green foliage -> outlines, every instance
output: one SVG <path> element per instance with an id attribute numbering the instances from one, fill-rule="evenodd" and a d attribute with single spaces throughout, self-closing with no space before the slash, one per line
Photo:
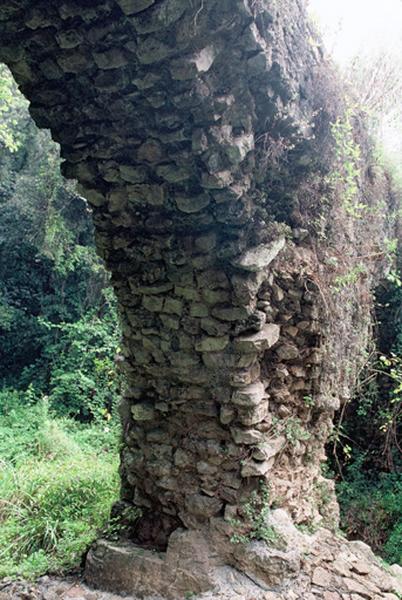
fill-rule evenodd
<path id="1" fill-rule="evenodd" d="M 9 71 L 5 65 L 0 65 L 0 146 L 2 146 L 10 152 L 16 152 L 22 143 L 23 137 L 21 133 L 21 121 L 26 120 L 25 114 L 28 102 L 18 92 L 17 87 Z"/>
<path id="2" fill-rule="evenodd" d="M 267 522 L 270 510 L 270 497 L 269 490 L 265 483 L 261 482 L 259 489 L 252 492 L 249 499 L 241 504 L 241 510 L 242 519 L 230 519 L 229 524 L 233 527 L 233 532 L 231 536 L 231 542 L 235 544 L 246 544 L 253 540 L 262 540 L 269 544 L 277 543 L 278 539 L 278 535 L 272 527 Z"/>
<path id="3" fill-rule="evenodd" d="M 280 419 L 276 417 L 273 417 L 272 422 L 272 431 L 276 436 L 283 435 L 286 439 L 287 443 L 293 445 L 300 441 L 308 441 L 311 437 L 311 433 L 304 427 L 300 418 L 291 416 L 284 419 Z M 314 399 L 310 396 L 305 396 L 304 399 L 305 406 L 311 408 L 314 404 Z"/>
<path id="4" fill-rule="evenodd" d="M 85 427 L 71 420 L 55 418 L 50 412 L 46 400 L 32 405 L 25 396 L 18 397 L 13 391 L 6 398 L 4 391 L 1 406 L 2 412 L 0 438 L 0 461 L 2 465 L 0 476 L 0 577 L 8 576 L 33 578 L 48 572 L 64 572 L 79 566 L 82 556 L 101 528 L 106 524 L 111 505 L 118 495 L 117 454 L 117 428 L 105 423 Z"/>
<path id="5" fill-rule="evenodd" d="M 0 67 L 0 244 L 0 576 L 33 578 L 47 572 L 63 572 L 80 565 L 82 555 L 106 523 L 112 503 L 118 497 L 118 468 L 119 425 L 115 408 L 119 392 L 119 381 L 115 373 L 114 359 L 118 346 L 119 331 L 114 299 L 108 284 L 108 278 L 95 252 L 88 204 L 61 178 L 59 149 L 51 140 L 49 132 L 38 131 L 29 117 L 27 103 L 19 93 L 7 70 Z"/>
<path id="6" fill-rule="evenodd" d="M 354 141 L 353 114 L 353 108 L 347 108 L 343 116 L 338 118 L 331 126 L 331 132 L 334 140 L 335 148 L 335 164 L 333 170 L 327 177 L 327 183 L 332 190 L 342 199 L 342 204 L 347 214 L 355 218 L 360 218 L 367 206 L 359 201 L 359 185 L 361 173 L 361 151 L 360 146 Z"/>
<path id="7" fill-rule="evenodd" d="M 311 435 L 303 426 L 301 421 L 296 417 L 290 417 L 285 420 L 285 425 L 284 432 L 287 442 L 292 445 L 299 441 L 306 441 L 310 439 Z"/>
<path id="8" fill-rule="evenodd" d="M 365 454 L 356 454 L 353 461 L 348 468 L 344 480 L 338 484 L 337 489 L 341 510 L 341 521 L 343 529 L 350 539 L 362 539 L 390 563 L 402 563 L 402 473 L 382 473 L 378 476 L 374 476 L 364 469 Z"/>
<path id="9" fill-rule="evenodd" d="M 119 331 L 114 298 L 107 286 L 108 277 L 95 253 L 92 228 L 87 204 L 61 176 L 59 151 L 47 132 L 39 132 L 33 125 L 27 110 L 27 104 L 18 93 L 8 72 L 0 68 L 0 77 L 4 78 L 3 97 L 8 106 L 7 113 L 0 113 L 0 119 L 21 142 L 11 150 L 6 148 L 0 159 L 0 338 L 0 389 L 26 391 L 30 386 L 36 398 L 46 395 L 59 414 L 71 415 L 83 420 L 90 420 L 112 410 L 119 393 L 119 382 L 115 374 L 114 357 L 118 349 Z M 19 122 L 9 121 L 8 115 L 17 111 L 20 116 Z"/>
<path id="10" fill-rule="evenodd" d="M 352 268 L 345 274 L 336 276 L 334 280 L 334 290 L 338 292 L 342 290 L 343 288 L 348 287 L 352 285 L 358 281 L 361 274 L 367 273 L 365 265 L 359 264 Z"/>
<path id="11" fill-rule="evenodd" d="M 337 482 L 338 497 L 341 509 L 341 526 L 350 538 L 361 539 L 372 546 L 374 550 L 390 562 L 402 562 L 402 488 L 400 443 L 402 426 L 402 292 L 399 273 L 394 272 L 377 292 L 378 345 L 380 352 L 373 352 L 366 368 L 356 395 L 343 411 L 341 420 L 334 429 L 331 453 L 334 459 L 332 464 Z"/>
<path id="12" fill-rule="evenodd" d="M 116 325 L 117 319 L 112 297 L 110 293 L 105 296 L 105 304 L 101 313 L 97 314 L 94 310 L 86 312 L 81 319 L 74 322 L 56 324 L 44 319 L 39 318 L 39 322 L 47 332 L 43 351 L 39 361 L 26 369 L 20 379 L 37 383 L 38 389 L 47 391 L 51 403 L 59 414 L 66 414 L 86 420 L 95 418 L 111 412 L 119 396 L 119 382 L 114 363 L 114 356 L 118 348 L 119 335 Z M 45 387 L 40 376 L 45 365 L 47 372 L 47 381 Z"/>
<path id="13" fill-rule="evenodd" d="M 314 398 L 310 395 L 306 395 L 303 397 L 303 401 L 306 407 L 311 408 L 315 406 L 315 402 Z"/>

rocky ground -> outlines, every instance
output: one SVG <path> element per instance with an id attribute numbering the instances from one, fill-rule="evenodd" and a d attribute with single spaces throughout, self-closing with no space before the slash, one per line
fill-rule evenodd
<path id="1" fill-rule="evenodd" d="M 73 578 L 65 580 L 61 580 L 44 576 L 37 583 L 33 584 L 24 581 L 16 582 L 3 581 L 0 585 L 0 600 L 121 600 L 121 596 L 117 596 L 113 594 L 91 590 L 87 587 L 77 578 Z"/>
<path id="2" fill-rule="evenodd" d="M 173 583 L 169 583 L 168 572 L 163 572 L 158 555 L 153 555 L 148 566 L 146 558 L 138 562 L 138 557 L 127 564 L 120 563 L 120 570 L 104 561 L 103 577 L 105 586 L 109 585 L 114 590 L 120 573 L 128 569 L 130 577 L 127 581 L 140 596 L 127 595 L 123 596 L 91 589 L 85 585 L 78 575 L 63 580 L 51 577 L 43 577 L 34 584 L 3 580 L 0 584 L 0 600 L 124 600 L 167 600 L 278 600 L 400 600 L 402 596 L 402 567 L 395 565 L 387 567 L 378 560 L 368 546 L 358 541 L 350 542 L 323 528 L 309 536 L 296 529 L 283 511 L 274 511 L 276 528 L 286 541 L 287 551 L 280 551 L 261 542 L 253 542 L 238 551 L 236 566 L 211 565 L 206 587 L 202 585 L 202 556 L 201 547 L 194 547 L 193 559 L 194 571 L 185 573 L 187 566 L 181 561 L 171 563 Z M 152 567 L 146 589 L 144 583 L 147 569 Z M 152 594 L 156 590 L 163 595 L 146 595 L 145 589 Z M 204 593 L 194 593 L 196 588 L 204 589 Z M 186 583 L 180 587 L 180 575 Z"/>

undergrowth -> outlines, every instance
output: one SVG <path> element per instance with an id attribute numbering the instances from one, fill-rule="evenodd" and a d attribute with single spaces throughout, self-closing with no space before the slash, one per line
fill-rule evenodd
<path id="1" fill-rule="evenodd" d="M 376 336 L 377 348 L 368 358 L 366 367 L 362 372 L 355 396 L 342 410 L 338 419 L 329 453 L 337 482 L 337 490 L 341 513 L 341 527 L 349 538 L 362 540 L 389 563 L 402 563 L 402 465 L 401 458 L 402 406 L 402 290 L 401 273 L 396 272 L 387 278 L 377 290 L 376 316 L 377 320 Z"/>
<path id="2" fill-rule="evenodd" d="M 52 416 L 46 401 L 23 406 L 27 399 L 14 394 L 11 398 L 4 393 L 0 397 L 0 467 L 0 577 L 21 577 L 32 579 L 46 573 L 63 573 L 79 567 L 84 553 L 102 528 L 106 525 L 111 506 L 118 494 L 117 449 L 118 442 L 117 427 L 114 423 L 99 422 L 84 426 L 66 418 L 62 419 Z"/>
<path id="3" fill-rule="evenodd" d="M 355 459 L 348 470 L 344 480 L 337 485 L 338 498 L 341 509 L 341 521 L 343 529 L 349 539 L 362 539 L 369 543 L 375 552 L 381 555 L 390 564 L 395 563 L 402 564 L 402 473 L 383 473 L 374 477 L 362 469 L 363 457 Z"/>

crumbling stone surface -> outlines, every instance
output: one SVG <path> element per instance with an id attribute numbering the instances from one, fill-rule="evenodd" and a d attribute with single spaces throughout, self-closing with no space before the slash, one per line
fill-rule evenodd
<path id="1" fill-rule="evenodd" d="M 247 544 L 237 544 L 229 552 L 232 556 L 231 562 L 223 564 L 221 559 L 229 550 L 220 546 L 222 539 L 217 542 L 215 529 L 209 536 L 202 532 L 178 530 L 172 535 L 166 552 L 149 551 L 129 544 L 123 545 L 101 540 L 92 554 L 87 569 L 87 579 L 108 589 L 121 590 L 129 600 L 163 600 L 183 600 L 190 597 L 196 600 L 320 600 L 395 600 L 402 591 L 402 579 L 394 571 L 398 566 L 391 567 L 390 573 L 385 572 L 369 548 L 360 542 L 347 542 L 322 528 L 310 536 L 297 529 L 284 510 L 274 510 L 269 516 L 267 524 L 274 528 L 280 538 L 281 549 L 257 541 Z M 37 585 L 0 583 L 0 600 L 47 600 L 66 599 L 93 600 L 119 600 L 123 597 L 91 589 L 78 580 L 62 581 L 44 577 Z"/>
<path id="2" fill-rule="evenodd" d="M 127 386 L 120 406 L 125 441 L 121 456 L 121 499 L 114 511 L 127 516 L 134 505 L 142 510 L 142 518 L 126 526 L 128 535 L 143 547 L 162 553 L 183 529 L 202 537 L 212 529 L 227 541 L 230 535 L 223 526 L 225 514 L 238 515 L 242 505 L 262 481 L 269 485 L 271 502 L 286 508 L 297 523 L 335 523 L 338 515 L 332 487 L 319 472 L 334 412 L 346 397 L 370 329 L 370 288 L 382 266 L 369 263 L 365 278 L 358 281 L 361 302 L 352 304 L 355 289 L 335 296 L 329 284 L 336 274 L 328 256 L 334 240 L 347 268 L 355 255 L 368 256 L 385 229 L 383 212 L 375 212 L 363 235 L 359 222 L 342 222 L 342 198 L 334 196 L 326 215 L 320 202 L 324 173 L 330 170 L 330 123 L 339 113 L 338 91 L 332 89 L 318 41 L 315 45 L 301 0 L 223 0 L 126 0 L 30 2 L 9 0 L 0 5 L 0 56 L 10 67 L 24 94 L 31 100 L 31 114 L 39 126 L 48 127 L 61 146 L 64 176 L 78 180 L 93 212 L 97 248 L 111 273 L 119 308 L 123 340 L 119 361 Z M 89 557 L 89 570 L 101 577 L 99 549 L 110 552 L 101 542 Z M 143 563 L 164 570 L 167 561 L 147 553 Z M 256 553 L 256 563 L 263 565 L 265 553 Z M 325 235 L 316 231 L 327 218 Z M 356 586 L 344 594 L 362 594 Z M 372 183 L 372 197 L 382 196 Z M 225 549 L 228 565 L 234 551 Z"/>

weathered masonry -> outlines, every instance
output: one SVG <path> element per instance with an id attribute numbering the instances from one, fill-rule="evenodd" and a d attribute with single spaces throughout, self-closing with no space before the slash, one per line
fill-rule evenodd
<path id="1" fill-rule="evenodd" d="M 125 441 L 121 459 L 121 501 L 115 509 L 128 517 L 131 507 L 140 507 L 143 516 L 129 526 L 132 539 L 144 548 L 165 550 L 171 535 L 176 546 L 183 528 L 196 536 L 230 538 L 230 521 L 241 518 L 240 506 L 265 481 L 273 504 L 287 509 L 296 523 L 316 523 L 333 515 L 332 490 L 319 472 L 333 413 L 354 375 L 347 362 L 367 332 L 369 307 L 336 306 L 338 323 L 325 322 L 327 268 L 320 258 L 331 234 L 316 241 L 314 226 L 321 216 L 316 202 L 320 170 L 328 159 L 329 122 L 338 111 L 335 91 L 329 91 L 321 50 L 307 24 L 302 1 L 296 0 L 70 0 L 6 0 L 0 6 L 0 58 L 8 64 L 31 105 L 31 114 L 39 126 L 49 128 L 61 147 L 64 176 L 77 179 L 93 209 L 97 248 L 110 270 L 119 305 L 123 338 L 121 366 L 127 382 L 121 408 Z M 230 543 L 221 554 L 241 568 L 245 558 L 233 558 Z M 331 228 L 345 245 L 349 239 L 334 218 Z M 91 556 L 93 573 L 102 555 Z M 374 225 L 370 234 L 374 240 L 378 232 Z"/>

